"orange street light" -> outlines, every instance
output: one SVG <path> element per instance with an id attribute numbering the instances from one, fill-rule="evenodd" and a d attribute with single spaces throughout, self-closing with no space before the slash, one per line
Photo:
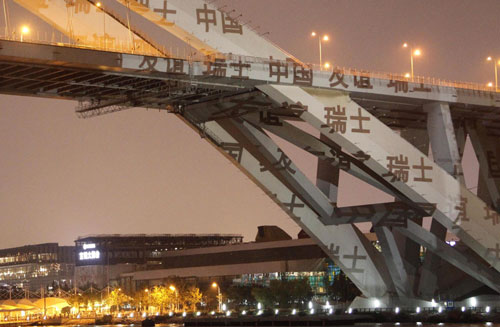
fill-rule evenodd
<path id="1" fill-rule="evenodd" d="M 27 25 L 23 25 L 21 28 L 21 42 L 23 42 L 23 37 L 24 35 L 28 35 L 30 33 L 30 29 Z"/>
<path id="2" fill-rule="evenodd" d="M 102 5 L 102 3 L 101 2 L 98 2 L 97 1 L 96 6 L 100 8 Z"/>
<path id="3" fill-rule="evenodd" d="M 327 69 L 329 69 L 331 65 L 329 64 L 331 63 L 327 62 L 324 64 L 324 68 Z"/>
<path id="4" fill-rule="evenodd" d="M 171 290 L 175 292 L 176 298 L 176 311 L 179 311 L 179 306 L 178 295 L 178 291 L 174 285 L 170 285 L 169 288 Z"/>
<path id="5" fill-rule="evenodd" d="M 495 91 L 498 91 L 498 70 L 497 68 L 499 64 L 500 66 L 500 60 L 498 60 L 490 56 L 488 56 L 487 59 L 487 61 L 492 61 L 494 65 L 495 81 Z M 490 83 L 491 84 L 490 82 L 488 85 L 488 87 Z"/>
<path id="6" fill-rule="evenodd" d="M 414 67 L 413 61 L 414 61 L 413 57 L 416 56 L 420 56 L 422 53 L 420 49 L 413 50 L 412 46 L 405 42 L 403 45 L 404 48 L 410 48 L 410 67 L 411 65 L 410 76 L 411 80 L 413 80 L 414 76 L 414 70 L 413 65 Z"/>
<path id="7" fill-rule="evenodd" d="M 218 294 L 217 293 L 218 305 L 218 311 L 221 312 L 222 308 L 222 298 L 220 289 L 219 285 L 215 282 L 213 282 L 211 286 L 214 288 L 217 288 Z"/>
<path id="8" fill-rule="evenodd" d="M 325 41 L 323 42 L 329 41 L 329 36 L 325 34 L 321 37 L 318 37 L 319 45 L 319 57 L 320 65 L 320 69 L 321 71 L 323 66 L 322 61 L 322 42 Z M 312 37 L 316 37 L 317 35 L 317 33 L 313 31 L 311 34 Z"/>

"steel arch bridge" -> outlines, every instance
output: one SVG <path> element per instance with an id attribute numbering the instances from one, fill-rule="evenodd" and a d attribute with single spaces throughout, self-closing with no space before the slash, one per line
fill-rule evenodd
<path id="1" fill-rule="evenodd" d="M 323 248 L 363 293 L 354 305 L 369 306 L 374 298 L 384 306 L 409 305 L 437 298 L 455 300 L 485 286 L 500 294 L 500 146 L 497 140 L 500 134 L 500 94 L 474 84 L 454 83 L 428 78 L 406 78 L 401 76 L 335 68 L 327 72 L 303 63 L 231 16 L 232 12 L 221 10 L 202 0 L 110 0 L 98 2 L 91 0 L 12 0 L 45 21 L 60 33 L 60 39 L 39 35 L 14 35 L 7 24 L 5 34 L 0 43 L 0 93 L 78 100 L 77 115 L 86 118 L 139 106 L 168 110 L 197 131 L 256 184 Z M 337 207 L 340 169 L 394 197 L 394 202 L 348 207 Z M 317 179 L 310 181 L 270 136 L 274 134 L 318 158 Z M 480 165 L 480 182 L 477 196 L 465 188 L 461 163 L 467 136 L 471 140 Z M 362 222 L 371 223 L 381 249 L 375 248 L 355 225 Z M 170 47 L 172 39 L 187 44 L 189 51 L 180 55 Z M 454 248 L 445 242 L 446 233 L 453 234 L 461 240 Z M 422 227 L 423 217 L 433 217 L 430 229 Z M 306 123 L 316 133 L 308 133 L 294 122 Z M 423 261 L 419 253 L 422 247 L 426 249 Z"/>

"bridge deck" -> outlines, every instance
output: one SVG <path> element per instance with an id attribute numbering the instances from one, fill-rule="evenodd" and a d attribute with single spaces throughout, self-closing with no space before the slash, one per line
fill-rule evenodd
<path id="1" fill-rule="evenodd" d="M 213 62 L 189 61 L 181 59 L 146 56 L 59 46 L 2 40 L 0 44 L 0 93 L 70 99 L 88 102 L 79 108 L 80 112 L 117 107 L 137 107 L 141 106 L 165 109 L 168 105 L 185 107 L 191 104 L 209 101 L 225 96 L 254 91 L 256 85 L 272 83 L 290 84 L 283 75 L 283 80 L 272 82 L 277 77 L 269 71 L 269 62 L 248 63 L 249 77 L 230 75 L 229 66 L 242 62 L 230 59 L 224 62 L 224 76 L 218 66 L 219 61 Z M 426 128 L 426 115 L 421 108 L 423 104 L 440 100 L 450 102 L 453 120 L 476 119 L 482 122 L 490 135 L 500 136 L 500 94 L 478 90 L 454 88 L 431 85 L 416 85 L 428 87 L 431 91 L 423 94 L 416 92 L 397 92 L 392 94 L 376 85 L 385 85 L 388 81 L 372 79 L 374 89 L 354 89 L 344 88 L 350 97 L 386 124 L 394 128 Z M 330 72 L 315 72 L 314 82 L 303 87 L 325 89 L 330 87 L 317 86 L 330 76 Z"/>

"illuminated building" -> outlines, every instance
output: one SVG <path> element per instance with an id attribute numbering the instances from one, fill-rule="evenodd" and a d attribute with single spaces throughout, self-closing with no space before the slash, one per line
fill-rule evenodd
<path id="1" fill-rule="evenodd" d="M 75 254 L 73 246 L 60 246 L 56 243 L 44 243 L 46 244 L 29 245 L 20 247 L 4 249 L 0 250 L 0 284 L 31 290 L 38 290 L 43 287 L 55 287 L 64 286 L 69 288 L 73 285 Z"/>
<path id="2" fill-rule="evenodd" d="M 165 253 L 185 249 L 219 246 L 241 243 L 243 238 L 241 235 L 229 234 L 138 234 L 129 235 L 109 234 L 107 235 L 92 235 L 80 237 L 76 240 L 76 258 L 75 279 L 78 287 L 84 287 L 88 285 L 93 285 L 99 288 L 109 285 L 114 287 L 118 283 L 120 274 L 155 268 L 162 264 L 162 258 Z"/>

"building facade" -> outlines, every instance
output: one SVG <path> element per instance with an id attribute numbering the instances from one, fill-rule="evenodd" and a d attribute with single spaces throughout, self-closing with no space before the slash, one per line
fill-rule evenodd
<path id="1" fill-rule="evenodd" d="M 152 235 L 140 234 L 128 235 L 112 234 L 110 235 L 92 235 L 80 237 L 76 240 L 76 259 L 75 278 L 77 287 L 84 287 L 92 285 L 99 288 L 118 285 L 120 274 L 144 270 L 161 268 L 163 257 L 167 253 L 187 249 L 228 245 L 241 243 L 243 239 L 242 235 L 232 234 L 164 234 Z"/>
<path id="2" fill-rule="evenodd" d="M 46 244 L 29 245 L 20 247 L 4 249 L 0 250 L 0 285 L 10 287 L 21 288 L 27 290 L 39 290 L 43 288 L 58 287 L 69 288 L 73 287 L 75 256 L 75 248 L 72 246 L 59 246 L 58 243 L 44 243 Z"/>
<path id="3" fill-rule="evenodd" d="M 223 285 L 268 286 L 272 279 L 294 279 L 303 278 L 308 280 L 314 294 L 324 294 L 335 273 L 333 263 L 326 256 L 323 250 L 311 239 L 291 239 L 287 240 L 244 243 L 231 246 L 197 248 L 165 253 L 162 259 L 162 264 L 159 269 L 135 271 L 121 274 L 120 287 L 131 293 L 156 285 L 167 285 L 172 281 L 180 279 L 190 283 L 194 283 L 203 288 L 207 288 L 213 282 Z"/>

